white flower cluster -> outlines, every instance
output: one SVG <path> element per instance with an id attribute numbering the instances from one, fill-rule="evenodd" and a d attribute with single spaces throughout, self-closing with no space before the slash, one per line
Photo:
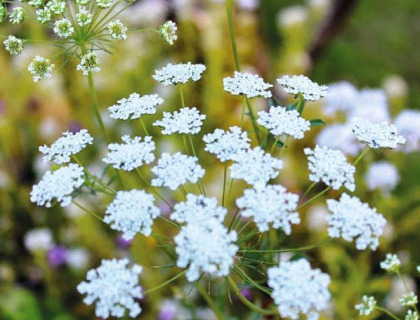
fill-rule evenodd
<path id="1" fill-rule="evenodd" d="M 76 20 L 79 26 L 85 26 L 89 25 L 92 21 L 93 16 L 92 15 L 89 11 L 82 7 L 83 8 L 80 8 L 78 13 L 76 15 Z"/>
<path id="2" fill-rule="evenodd" d="M 308 158 L 308 167 L 310 171 L 309 180 L 315 182 L 321 181 L 336 190 L 344 186 L 351 191 L 355 191 L 355 184 L 354 179 L 355 167 L 347 162 L 345 155 L 340 150 L 333 150 L 326 147 L 321 147 L 317 145 L 314 150 L 307 148 L 303 149 Z"/>
<path id="3" fill-rule="evenodd" d="M 277 107 L 271 107 L 268 112 L 264 111 L 260 111 L 258 114 L 259 117 L 257 121 L 259 124 L 269 129 L 270 133 L 275 136 L 286 135 L 294 137 L 296 139 L 302 139 L 304 136 L 304 132 L 310 130 L 310 122 L 301 117 L 299 113 L 295 110 L 288 110 L 283 107 L 279 106 Z"/>
<path id="4" fill-rule="evenodd" d="M 83 72 L 83 75 L 87 76 L 90 72 L 98 72 L 101 70 L 99 66 L 100 66 L 100 62 L 98 57 L 96 53 L 94 52 L 89 52 L 82 56 L 82 58 L 79 64 L 77 65 L 76 70 L 79 70 Z"/>
<path id="5" fill-rule="evenodd" d="M 166 112 L 163 113 L 163 119 L 154 122 L 153 125 L 163 127 L 162 134 L 169 135 L 173 133 L 188 134 L 196 134 L 200 132 L 203 121 L 206 117 L 206 116 L 202 114 L 195 108 L 188 108 L 186 107 L 172 113 Z"/>
<path id="6" fill-rule="evenodd" d="M 204 176 L 205 171 L 198 163 L 198 158 L 192 156 L 188 156 L 178 152 L 173 155 L 167 153 L 163 153 L 156 166 L 151 169 L 153 173 L 158 177 L 152 180 L 152 186 L 164 186 L 169 188 L 172 190 L 176 190 L 180 186 L 188 182 L 195 183 Z"/>
<path id="7" fill-rule="evenodd" d="M 184 84 L 191 80 L 193 81 L 197 81 L 201 78 L 201 74 L 206 70 L 205 66 L 201 64 L 193 64 L 189 62 L 185 64 L 172 64 L 170 63 L 166 66 L 159 70 L 156 70 L 153 76 L 154 79 L 159 82 L 166 86 L 171 85 Z"/>
<path id="8" fill-rule="evenodd" d="M 418 304 L 418 299 L 417 295 L 413 292 L 409 292 L 409 293 L 403 295 L 399 300 L 399 301 L 402 306 L 408 307 L 412 307 Z"/>
<path id="9" fill-rule="evenodd" d="M 218 206 L 217 199 L 213 198 L 206 197 L 202 195 L 187 194 L 187 201 L 178 203 L 174 206 L 174 210 L 170 217 L 170 218 L 179 223 L 197 224 L 201 224 L 205 225 L 209 219 L 214 219 L 222 224 L 227 213 L 227 209 Z"/>
<path id="10" fill-rule="evenodd" d="M 317 145 L 326 147 L 342 151 L 345 154 L 355 156 L 359 153 L 362 148 L 362 146 L 357 139 L 352 131 L 352 128 L 350 124 L 341 124 L 337 123 L 335 124 L 329 125 L 322 129 L 316 139 Z"/>
<path id="11" fill-rule="evenodd" d="M 234 257 L 238 248 L 233 242 L 237 240 L 237 235 L 236 231 L 230 231 L 220 222 L 213 218 L 209 217 L 204 223 L 189 223 L 181 228 L 180 232 L 174 239 L 176 246 L 176 253 L 178 254 L 177 267 L 184 268 L 188 266 L 188 270 L 186 274 L 188 281 L 192 282 L 198 280 L 201 272 L 207 272 L 213 275 L 222 276 L 226 276 L 230 273 L 230 269 L 234 262 Z M 199 204 L 197 210 L 199 210 Z"/>
<path id="12" fill-rule="evenodd" d="M 122 137 L 123 144 L 119 144 L 113 143 L 108 146 L 109 151 L 107 156 L 103 160 L 105 163 L 113 165 L 114 168 L 123 170 L 127 171 L 131 171 L 136 168 L 144 164 L 148 164 L 154 161 L 155 157 L 153 153 L 155 149 L 155 144 L 152 140 L 152 137 L 148 136 L 144 137 L 143 142 L 141 137 L 134 137 L 132 140 L 127 134 Z"/>
<path id="13" fill-rule="evenodd" d="M 388 125 L 385 121 L 378 124 L 372 123 L 362 118 L 354 118 L 352 121 L 352 129 L 355 134 L 360 141 L 368 145 L 373 148 L 396 148 L 399 144 L 403 144 L 407 141 L 405 138 L 397 134 L 397 128 L 393 125 Z"/>
<path id="14" fill-rule="evenodd" d="M 264 152 L 260 147 L 255 147 L 254 149 L 242 150 L 232 156 L 232 159 L 235 163 L 230 167 L 231 173 L 231 178 L 236 179 L 244 179 L 248 184 L 255 185 L 260 183 L 265 184 L 271 179 L 276 178 L 279 174 L 278 170 L 283 169 L 283 163 L 281 160 L 274 158 L 269 154 Z"/>
<path id="15" fill-rule="evenodd" d="M 420 146 L 420 112 L 416 110 L 404 110 L 396 117 L 395 121 L 395 125 L 397 128 L 399 133 L 407 139 L 407 144 L 404 146 L 403 151 L 410 152 L 419 150 Z"/>
<path id="16" fill-rule="evenodd" d="M 305 76 L 301 75 L 297 76 L 291 76 L 286 75 L 276 80 L 283 88 L 287 93 L 297 95 L 302 93 L 303 98 L 310 101 L 315 101 L 327 95 L 328 87 L 324 85 L 319 85 L 311 80 Z"/>
<path id="17" fill-rule="evenodd" d="M 108 108 L 111 118 L 124 120 L 131 119 L 136 119 L 140 118 L 143 114 L 154 114 L 156 111 L 156 107 L 163 103 L 165 101 L 156 94 L 140 96 L 138 93 L 132 93 L 129 97 L 118 100 L 116 104 Z"/>
<path id="18" fill-rule="evenodd" d="M 234 95 L 243 95 L 249 98 L 261 97 L 268 98 L 272 97 L 272 93 L 268 89 L 272 87 L 272 85 L 264 82 L 262 78 L 257 75 L 235 71 L 233 78 L 227 77 L 223 79 L 224 90 Z"/>
<path id="19" fill-rule="evenodd" d="M 12 10 L 12 11 L 9 16 L 9 21 L 13 24 L 19 24 L 23 22 L 25 18 L 25 13 L 23 8 L 19 6 L 20 7 L 14 7 Z"/>
<path id="20" fill-rule="evenodd" d="M 333 200 L 327 200 L 328 209 L 333 213 L 327 217 L 328 225 L 328 233 L 330 237 L 335 238 L 341 237 L 345 240 L 351 242 L 356 238 L 356 248 L 359 250 L 364 250 L 368 247 L 375 251 L 379 243 L 379 237 L 382 235 L 386 222 L 383 216 L 377 212 L 375 208 L 370 208 L 366 203 L 362 203 L 359 198 L 350 196 L 347 194 L 342 194 L 339 201 Z"/>
<path id="21" fill-rule="evenodd" d="M 417 312 L 412 310 L 408 310 L 406 315 L 404 319 L 405 320 L 419 320 L 419 316 Z"/>
<path id="22" fill-rule="evenodd" d="M 42 57 L 38 56 L 37 55 L 29 65 L 28 67 L 28 71 L 33 75 L 33 82 L 37 82 L 44 78 L 51 78 L 51 73 L 54 66 L 49 59 L 46 59 Z"/>
<path id="23" fill-rule="evenodd" d="M 388 253 L 386 256 L 386 259 L 380 263 L 380 267 L 390 273 L 399 271 L 401 264 L 401 262 L 397 255 L 395 254 Z"/>
<path id="24" fill-rule="evenodd" d="M 124 40 L 127 38 L 126 31 L 128 30 L 122 22 L 118 19 L 117 20 L 110 22 L 107 27 L 108 28 L 108 32 L 111 38 L 115 40 Z"/>
<path id="25" fill-rule="evenodd" d="M 374 310 L 377 304 L 377 302 L 373 296 L 368 296 L 364 295 L 362 299 L 364 301 L 360 304 L 355 305 L 355 309 L 359 311 L 359 315 L 370 315 Z"/>
<path id="26" fill-rule="evenodd" d="M 159 32 L 161 36 L 169 45 L 173 45 L 174 43 L 178 38 L 176 33 L 177 31 L 177 26 L 175 22 L 169 20 L 160 26 L 159 31 Z"/>
<path id="27" fill-rule="evenodd" d="M 61 137 L 57 140 L 49 147 L 46 145 L 39 147 L 39 151 L 46 156 L 43 157 L 44 161 L 53 161 L 57 164 L 61 164 L 70 162 L 71 156 L 76 154 L 85 148 L 89 144 L 93 144 L 93 139 L 86 129 L 83 129 L 78 132 L 74 133 L 67 131 L 63 133 Z"/>
<path id="28" fill-rule="evenodd" d="M 130 240 L 139 232 L 147 236 L 151 235 L 152 229 L 153 221 L 159 214 L 159 209 L 154 204 L 155 199 L 153 195 L 149 194 L 142 190 L 132 190 L 128 191 L 118 191 L 115 198 L 108 206 L 105 213 L 104 222 L 110 224 L 112 229 L 124 232 L 123 233 L 123 238 Z"/>
<path id="29" fill-rule="evenodd" d="M 111 316 L 116 317 L 124 317 L 126 309 L 128 309 L 130 318 L 136 318 L 141 312 L 141 308 L 136 299 L 143 299 L 142 289 L 138 284 L 140 275 L 143 268 L 135 263 L 131 268 L 127 267 L 129 263 L 128 259 L 119 259 L 107 260 L 103 259 L 99 268 L 89 270 L 86 276 L 86 281 L 81 282 L 77 287 L 79 293 L 88 295 L 84 298 L 84 302 L 89 305 L 96 303 L 95 313 L 97 317 L 106 318 Z"/>
<path id="30" fill-rule="evenodd" d="M 5 49 L 12 55 L 18 55 L 22 53 L 23 49 L 23 41 L 15 36 L 9 35 L 3 42 Z"/>
<path id="31" fill-rule="evenodd" d="M 66 38 L 70 37 L 73 33 L 74 32 L 74 28 L 71 23 L 68 19 L 62 19 L 55 22 L 55 26 L 53 30 L 58 36 L 62 38 Z"/>
<path id="32" fill-rule="evenodd" d="M 388 192 L 394 189 L 398 183 L 400 178 L 398 172 L 397 168 L 392 164 L 388 162 L 384 161 L 373 163 L 370 165 L 365 178 L 368 189 L 371 190 L 380 189 L 386 192 Z"/>
<path id="33" fill-rule="evenodd" d="M 231 131 L 225 131 L 221 129 L 216 129 L 213 133 L 207 134 L 203 137 L 203 140 L 206 144 L 205 151 L 215 154 L 220 161 L 224 162 L 228 160 L 232 160 L 233 155 L 243 150 L 248 150 L 250 147 L 250 140 L 248 137 L 247 132 L 242 131 L 240 127 L 235 126 L 228 129 Z"/>
<path id="34" fill-rule="evenodd" d="M 31 202 L 37 203 L 38 206 L 43 206 L 50 207 L 54 198 L 63 207 L 67 206 L 71 203 L 72 197 L 72 193 L 84 183 L 84 172 L 83 168 L 75 164 L 68 164 L 70 166 L 62 167 L 55 171 L 47 171 L 40 182 L 32 187 L 30 195 Z"/>
<path id="35" fill-rule="evenodd" d="M 347 113 L 354 107 L 358 93 L 357 87 L 348 82 L 344 81 L 342 82 L 335 83 L 328 85 L 328 94 L 325 98 L 325 106 L 323 110 L 327 115 L 331 115 L 339 111 Z"/>
<path id="36" fill-rule="evenodd" d="M 354 100 L 352 107 L 347 112 L 347 118 L 350 119 L 356 118 L 356 117 L 369 119 L 369 121 L 373 123 L 386 122 L 390 122 L 390 116 L 388 104 L 387 99 L 385 92 L 381 89 L 362 89 L 357 95 Z"/>
<path id="37" fill-rule="evenodd" d="M 260 232 L 264 232 L 269 230 L 269 225 L 276 229 L 281 228 L 287 236 L 291 234 L 291 224 L 300 224 L 300 219 L 299 215 L 296 211 L 297 205 L 299 198 L 296 194 L 288 193 L 286 189 L 280 185 L 266 185 L 258 184 L 252 189 L 248 189 L 244 191 L 244 195 L 236 200 L 237 207 L 244 210 L 240 213 L 244 217 L 253 217 L 256 224 Z"/>
<path id="38" fill-rule="evenodd" d="M 300 314 L 306 315 L 308 319 L 314 320 L 318 319 L 318 313 L 326 308 L 331 297 L 328 287 L 331 281 L 329 276 L 318 269 L 312 269 L 308 261 L 304 259 L 300 259 L 296 261 L 281 262 L 279 266 L 268 269 L 268 284 L 273 290 L 271 294 L 282 318 L 283 317 L 288 317 L 291 319 L 300 319 Z"/>

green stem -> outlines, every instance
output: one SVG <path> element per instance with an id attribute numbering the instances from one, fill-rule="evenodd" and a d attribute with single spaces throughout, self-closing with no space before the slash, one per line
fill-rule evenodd
<path id="1" fill-rule="evenodd" d="M 188 135 L 192 151 L 193 155 L 198 159 L 196 150 L 193 142 L 192 135 Z M 206 196 L 206 194 L 203 183 L 201 177 L 198 182 L 199 184 L 199 188 L 200 188 L 203 195 Z"/>
<path id="2" fill-rule="evenodd" d="M 171 278 L 159 285 L 151 289 L 144 291 L 143 294 L 146 295 L 151 293 L 162 288 L 176 280 L 186 273 L 186 270 L 183 271 L 175 276 Z"/>
<path id="3" fill-rule="evenodd" d="M 225 162 L 224 167 L 224 174 L 223 185 L 222 202 L 222 206 L 224 206 L 225 202 L 225 195 L 226 185 L 227 169 L 227 162 Z"/>
<path id="4" fill-rule="evenodd" d="M 297 112 L 298 110 L 299 114 L 302 114 L 304 109 L 305 103 L 306 102 L 304 98 L 301 96 L 297 106 Z"/>
<path id="5" fill-rule="evenodd" d="M 229 233 L 232 228 L 234 222 L 239 212 L 239 209 L 237 209 L 233 217 L 229 226 L 229 227 L 228 229 Z"/>
<path id="6" fill-rule="evenodd" d="M 186 135 L 184 134 L 181 136 L 183 137 L 183 141 L 185 149 L 188 155 L 190 153 L 187 142 L 186 137 Z"/>
<path id="7" fill-rule="evenodd" d="M 183 88 L 182 84 L 180 85 L 179 86 L 179 90 L 180 94 L 181 102 L 182 107 L 185 107 L 185 102 L 183 92 Z"/>
<path id="8" fill-rule="evenodd" d="M 274 142 L 270 151 L 270 153 L 274 153 L 273 152 L 279 140 L 279 137 L 276 137 Z"/>
<path id="9" fill-rule="evenodd" d="M 301 197 L 302 199 L 309 194 L 312 189 L 316 186 L 317 182 L 313 182 L 306 190 L 302 196 Z"/>
<path id="10" fill-rule="evenodd" d="M 149 133 L 146 127 L 142 118 L 140 116 L 140 122 L 143 129 L 146 135 L 149 136 Z"/>
<path id="11" fill-rule="evenodd" d="M 95 87 L 92 72 L 88 72 L 88 78 L 89 88 L 92 104 L 93 104 L 94 112 L 98 122 L 103 135 L 106 143 L 109 144 L 109 140 L 106 132 L 104 123 L 100 113 Z"/>
<path id="12" fill-rule="evenodd" d="M 247 307 L 251 309 L 251 310 L 264 315 L 271 315 L 276 313 L 276 311 L 274 310 L 266 310 L 261 308 L 254 304 L 245 297 L 237 286 L 236 284 L 230 276 L 228 276 L 228 278 L 229 284 L 235 293 L 238 297 Z"/>
<path id="13" fill-rule="evenodd" d="M 295 248 L 275 249 L 264 250 L 256 249 L 244 249 L 240 250 L 240 252 L 247 253 L 275 253 L 292 252 L 296 252 L 309 250 L 314 249 L 322 245 L 323 245 L 329 241 L 329 237 L 328 239 L 316 244 L 303 247 Z"/>
<path id="14" fill-rule="evenodd" d="M 297 210 L 308 204 L 318 198 L 324 194 L 329 190 L 332 188 L 330 186 L 328 187 L 322 191 L 306 201 L 300 205 L 298 206 L 296 210 Z"/>
<path id="15" fill-rule="evenodd" d="M 217 305 L 210 296 L 205 289 L 201 284 L 202 283 L 197 282 L 196 285 L 197 288 L 200 293 L 209 306 L 212 310 L 216 316 L 218 320 L 224 320 L 225 318 L 224 314 L 220 311 Z"/>
<path id="16" fill-rule="evenodd" d="M 368 147 L 367 145 L 366 147 L 363 151 L 354 162 L 353 165 L 356 166 L 360 161 L 367 153 L 370 149 L 369 145 Z"/>
<path id="17" fill-rule="evenodd" d="M 231 41 L 232 48 L 234 56 L 235 68 L 238 71 L 240 71 L 240 67 L 237 49 L 236 39 L 233 21 L 232 10 L 232 6 L 233 0 L 227 0 L 226 3 L 226 8 L 228 23 Z"/>
<path id="18" fill-rule="evenodd" d="M 256 138 L 258 145 L 260 144 L 259 131 L 259 130 L 253 110 L 249 100 L 246 96 L 245 98 L 248 109 L 249 115 L 250 116 L 253 128 Z"/>
<path id="19" fill-rule="evenodd" d="M 187 193 L 185 189 L 181 184 L 179 187 L 179 189 L 185 198 L 187 197 Z"/>
<path id="20" fill-rule="evenodd" d="M 376 305 L 375 309 L 380 311 L 386 314 L 392 318 L 396 320 L 402 320 L 387 310 L 381 307 L 377 306 Z"/>
<path id="21" fill-rule="evenodd" d="M 102 222 L 103 222 L 102 218 L 89 210 L 74 200 L 72 200 L 73 205 L 74 204 L 81 209 L 87 213 L 91 215 Z"/>
<path id="22" fill-rule="evenodd" d="M 241 119 L 240 126 L 242 130 L 243 127 L 244 118 L 246 106 L 246 98 L 244 95 L 242 100 L 243 100 L 242 108 Z"/>
<path id="23" fill-rule="evenodd" d="M 250 278 L 241 268 L 236 265 L 234 265 L 234 269 L 237 274 L 244 280 L 254 287 L 267 294 L 268 295 L 270 295 L 271 294 L 269 290 L 268 289 L 263 287 Z"/>

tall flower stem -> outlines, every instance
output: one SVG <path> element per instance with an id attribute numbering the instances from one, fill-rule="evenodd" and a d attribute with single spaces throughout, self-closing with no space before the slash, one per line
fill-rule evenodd
<path id="1" fill-rule="evenodd" d="M 180 85 L 179 86 L 179 90 L 181 102 L 182 107 L 185 107 L 185 102 L 184 97 L 182 84 Z"/>
<path id="2" fill-rule="evenodd" d="M 234 28 L 232 10 L 232 6 L 233 0 L 227 0 L 226 3 L 226 8 L 228 23 L 231 41 L 232 48 L 234 56 L 235 68 L 238 71 L 240 71 L 240 67 L 237 49 L 236 38 Z"/>
<path id="3" fill-rule="evenodd" d="M 223 185 L 222 202 L 222 206 L 224 206 L 225 202 L 225 197 L 226 185 L 227 169 L 227 162 L 225 162 L 224 167 L 224 174 Z"/>
<path id="4" fill-rule="evenodd" d="M 205 289 L 201 283 L 197 282 L 196 285 L 197 288 L 199 292 L 207 303 L 216 316 L 218 320 L 224 320 L 226 319 L 223 313 L 219 309 L 217 305 Z"/>
<path id="5" fill-rule="evenodd" d="M 176 280 L 186 273 L 186 270 L 184 270 L 173 277 L 164 282 L 157 286 L 153 288 L 147 290 L 142 293 L 145 295 L 149 294 L 151 293 L 162 288 Z"/>
<path id="6" fill-rule="evenodd" d="M 100 128 L 104 137 L 106 143 L 109 144 L 109 139 L 106 132 L 104 123 L 102 117 L 100 113 L 95 86 L 93 77 L 92 72 L 88 72 L 88 78 L 89 90 L 92 103 L 95 115 Z"/>
<path id="7" fill-rule="evenodd" d="M 377 306 L 376 305 L 375 309 L 384 313 L 391 317 L 393 319 L 398 320 L 402 320 L 387 310 L 381 307 Z"/>
<path id="8" fill-rule="evenodd" d="M 194 144 L 193 142 L 192 135 L 188 135 L 192 151 L 192 154 L 198 159 Z M 198 184 L 199 182 L 199 186 L 203 195 L 206 196 L 206 194 L 203 183 L 201 178 L 200 177 Z"/>

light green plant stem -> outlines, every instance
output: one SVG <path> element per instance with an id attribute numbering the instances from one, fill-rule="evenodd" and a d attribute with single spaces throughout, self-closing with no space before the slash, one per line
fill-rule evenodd
<path id="1" fill-rule="evenodd" d="M 241 129 L 243 128 L 244 118 L 246 106 L 246 98 L 244 95 L 242 99 L 243 101 L 242 107 L 241 118 L 240 125 Z"/>
<path id="2" fill-rule="evenodd" d="M 224 174 L 223 185 L 222 202 L 222 206 L 224 206 L 225 202 L 225 195 L 226 185 L 227 169 L 227 162 L 225 162 L 224 167 Z"/>
<path id="3" fill-rule="evenodd" d="M 302 196 L 301 197 L 302 199 L 306 197 L 315 186 L 316 186 L 317 182 L 313 182 L 306 190 Z"/>
<path id="4" fill-rule="evenodd" d="M 408 286 L 405 279 L 400 272 L 401 271 L 396 271 L 396 273 L 399 278 L 402 282 L 404 286 L 404 288 L 406 291 L 406 293 L 410 293 L 410 289 L 409 291 Z M 418 314 L 418 309 L 416 305 L 413 305 L 413 307 Z"/>
<path id="5" fill-rule="evenodd" d="M 192 137 L 191 133 L 190 135 L 188 135 L 192 151 L 192 153 L 197 159 L 197 152 L 196 152 Z M 198 182 L 200 188 L 203 195 L 206 196 L 206 194 L 205 190 L 204 185 L 201 178 L 200 178 Z"/>
<path id="6" fill-rule="evenodd" d="M 143 129 L 146 135 L 149 136 L 149 133 L 142 118 L 140 116 L 140 122 Z"/>
<path id="7" fill-rule="evenodd" d="M 253 311 L 254 311 L 263 315 L 271 315 L 276 313 L 276 311 L 274 310 L 269 310 L 263 309 L 254 304 L 245 297 L 237 286 L 233 279 L 229 276 L 228 277 L 228 281 L 230 286 L 241 301 L 249 308 Z"/>
<path id="8" fill-rule="evenodd" d="M 137 29 L 128 31 L 131 33 L 132 32 L 144 32 L 148 31 L 155 32 L 159 34 L 160 34 L 159 30 L 158 29 L 150 28 L 141 28 Z"/>
<path id="9" fill-rule="evenodd" d="M 218 320 L 224 320 L 226 319 L 223 313 L 219 309 L 218 307 L 211 297 L 202 285 L 201 283 L 197 282 L 196 285 L 197 288 L 200 293 L 204 299 L 216 316 Z"/>
<path id="10" fill-rule="evenodd" d="M 181 102 L 182 107 L 185 107 L 185 102 L 183 92 L 183 87 L 181 83 L 179 86 L 179 90 Z"/>
<path id="11" fill-rule="evenodd" d="M 247 253 L 275 253 L 292 252 L 296 252 L 309 250 L 317 248 L 329 242 L 329 238 L 325 240 L 316 244 L 297 248 L 274 249 L 271 250 L 245 249 L 240 250 L 240 252 Z"/>
<path id="12" fill-rule="evenodd" d="M 402 320 L 387 310 L 381 307 L 377 306 L 376 305 L 375 309 L 384 313 L 391 317 L 393 319 L 398 320 Z"/>
<path id="13" fill-rule="evenodd" d="M 103 135 L 106 143 L 109 144 L 109 139 L 106 132 L 104 123 L 100 113 L 94 82 L 92 72 L 88 72 L 88 80 L 89 88 L 92 104 L 93 104 L 94 112 L 98 122 Z"/>
<path id="14" fill-rule="evenodd" d="M 232 6 L 233 0 L 226 0 L 226 8 L 228 23 L 230 34 L 232 48 L 234 56 L 235 68 L 238 71 L 240 71 L 240 67 L 237 49 L 235 32 L 234 29 L 233 19 L 232 12 Z"/>
<path id="15" fill-rule="evenodd" d="M 238 208 L 235 212 L 234 216 L 233 217 L 229 226 L 228 231 L 229 231 L 229 233 L 232 228 L 234 222 L 239 212 L 239 210 Z"/>
<path id="16" fill-rule="evenodd" d="M 74 200 L 72 200 L 73 205 L 74 204 L 82 210 L 91 215 L 102 222 L 103 222 L 103 219 L 99 216 L 89 210 Z"/>
<path id="17" fill-rule="evenodd" d="M 354 162 L 353 165 L 356 166 L 360 161 L 367 153 L 370 149 L 369 145 L 368 147 L 367 145 L 366 147 L 363 151 Z"/>
<path id="18" fill-rule="evenodd" d="M 271 153 L 274 151 L 277 144 L 279 140 L 279 137 L 276 137 L 271 149 L 270 152 Z"/>
<path id="19" fill-rule="evenodd" d="M 305 102 L 306 102 L 304 98 L 301 96 L 300 95 L 300 99 L 297 105 L 297 112 L 298 110 L 299 114 L 302 114 L 304 110 Z"/>
<path id="20" fill-rule="evenodd" d="M 187 197 L 187 193 L 185 189 L 181 184 L 179 187 L 179 189 L 185 198 Z"/>
<path id="21" fill-rule="evenodd" d="M 157 286 L 153 288 L 147 290 L 142 293 L 145 295 L 149 294 L 151 293 L 162 288 L 176 280 L 186 273 L 186 270 L 183 271 L 179 273 L 175 276 L 171 278 Z"/>
<path id="22" fill-rule="evenodd" d="M 295 209 L 297 210 L 310 203 L 320 197 L 332 188 L 330 186 L 328 187 L 317 194 L 300 205 Z"/>
<path id="23" fill-rule="evenodd" d="M 236 265 L 234 265 L 234 270 L 243 280 L 247 282 L 254 287 L 267 294 L 268 295 L 270 295 L 271 294 L 269 290 L 268 289 L 263 287 L 257 283 L 244 272 L 241 268 Z"/>

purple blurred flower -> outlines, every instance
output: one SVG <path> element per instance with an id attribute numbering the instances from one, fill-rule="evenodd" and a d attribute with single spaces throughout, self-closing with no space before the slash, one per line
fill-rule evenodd
<path id="1" fill-rule="evenodd" d="M 174 320 L 177 314 L 177 305 L 171 301 L 167 300 L 169 301 L 165 301 L 161 304 L 159 313 L 158 318 L 160 320 Z"/>
<path id="2" fill-rule="evenodd" d="M 127 240 L 122 237 L 123 236 L 118 236 L 116 240 L 116 245 L 121 248 L 127 248 L 132 244 L 132 240 Z"/>
<path id="3" fill-rule="evenodd" d="M 65 246 L 60 245 L 58 246 L 54 246 L 48 253 L 48 262 L 51 267 L 55 268 L 65 263 L 67 259 L 68 252 Z"/>
<path id="4" fill-rule="evenodd" d="M 78 132 L 82 129 L 81 123 L 77 121 L 72 121 L 69 125 L 68 129 L 70 132 L 74 134 Z"/>
<path id="5" fill-rule="evenodd" d="M 242 295 L 247 298 L 247 299 L 251 301 L 253 300 L 253 296 L 252 291 L 250 288 L 243 288 L 241 291 Z"/>

